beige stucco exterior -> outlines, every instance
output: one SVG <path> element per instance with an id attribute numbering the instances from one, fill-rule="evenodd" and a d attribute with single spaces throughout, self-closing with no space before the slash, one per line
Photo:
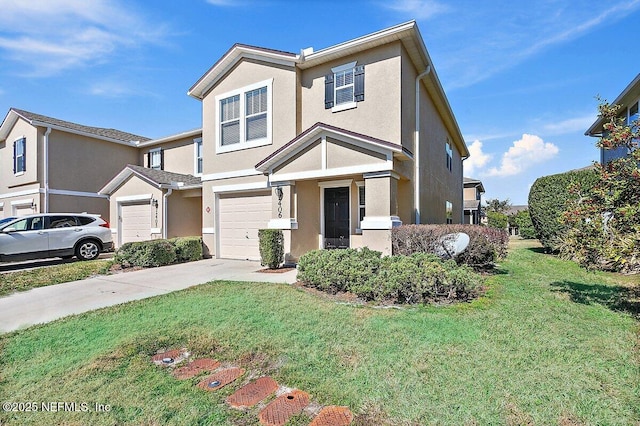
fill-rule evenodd
<path id="1" fill-rule="evenodd" d="M 415 179 L 416 89 L 416 77 L 427 69 L 426 64 L 416 65 L 416 43 L 391 39 L 385 43 L 372 44 L 368 49 L 345 49 L 346 54 L 333 53 L 313 66 L 286 65 L 271 59 L 272 52 L 264 53 L 265 61 L 254 59 L 263 53 L 256 48 L 251 60 L 240 54 L 232 66 L 225 63 L 220 75 L 205 75 L 213 85 L 202 93 L 205 168 L 203 179 L 203 238 L 214 256 L 217 239 L 216 197 L 229 193 L 242 198 L 243 192 L 272 187 L 272 220 L 265 226 L 283 229 L 288 260 L 294 260 L 307 251 L 323 246 L 323 192 L 325 187 L 341 185 L 349 187 L 350 247 L 366 246 L 390 254 L 390 228 L 401 223 L 414 223 L 416 210 L 414 198 Z M 420 129 L 420 201 L 421 223 L 446 223 L 446 202 L 453 205 L 452 223 L 462 223 L 462 154 L 468 155 L 464 142 L 441 92 L 438 79 L 432 73 L 420 80 Z M 219 115 L 218 104 L 221 99 L 245 87 L 261 81 L 272 81 L 272 139 L 268 145 L 222 153 L 218 151 Z M 354 62 L 364 66 L 364 99 L 350 108 L 325 108 L 325 77 L 333 68 Z M 365 218 L 359 225 L 358 184 L 365 187 Z M 453 154 L 451 171 L 447 168 L 445 144 L 451 142 Z M 281 201 L 275 196 L 277 186 L 283 191 Z M 262 174 L 253 173 L 258 164 Z M 233 47 L 224 59 L 233 56 Z M 293 60 L 283 56 L 280 61 Z"/>
<path id="2" fill-rule="evenodd" d="M 148 162 L 148 155 L 150 151 L 157 149 L 163 149 L 164 165 L 164 170 L 178 173 L 196 175 L 195 152 L 194 140 L 199 137 L 188 137 L 160 144 L 147 145 L 139 149 L 139 155 L 136 164 L 147 166 Z"/>

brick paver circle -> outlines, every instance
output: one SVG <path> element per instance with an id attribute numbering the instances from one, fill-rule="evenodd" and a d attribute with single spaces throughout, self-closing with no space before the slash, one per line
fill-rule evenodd
<path id="1" fill-rule="evenodd" d="M 214 370 L 220 366 L 220 362 L 216 360 L 208 358 L 204 358 L 200 359 L 197 359 L 185 366 L 180 367 L 173 371 L 173 376 L 180 380 L 184 380 L 192 378 L 204 372 L 208 372 Z"/>
<path id="2" fill-rule="evenodd" d="M 293 416 L 301 413 L 304 408 L 309 404 L 309 394 L 298 389 L 277 398 L 265 407 L 259 414 L 260 424 L 267 426 L 282 426 Z"/>
<path id="3" fill-rule="evenodd" d="M 348 407 L 334 406 L 327 406 L 321 410 L 319 414 L 312 421 L 309 426 L 345 426 L 350 425 L 353 420 L 353 416 Z"/>
<path id="4" fill-rule="evenodd" d="M 173 365 L 185 359 L 185 355 L 186 349 L 176 349 L 170 350 L 165 352 L 156 354 L 157 355 L 152 356 L 152 362 L 158 365 L 168 366 Z"/>
<path id="5" fill-rule="evenodd" d="M 236 367 L 231 367 L 219 371 L 215 373 L 204 378 L 197 386 L 202 389 L 209 391 L 213 391 L 218 390 L 230 383 L 234 381 L 245 373 L 244 369 Z"/>
<path id="6" fill-rule="evenodd" d="M 251 407 L 263 400 L 273 393 L 278 389 L 278 383 L 270 377 L 262 377 L 248 384 L 239 389 L 233 394 L 226 399 L 226 402 L 235 408 L 246 407 Z"/>

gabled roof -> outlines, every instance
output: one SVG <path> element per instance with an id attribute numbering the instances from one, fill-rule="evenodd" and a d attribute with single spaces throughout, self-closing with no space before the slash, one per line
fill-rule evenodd
<path id="1" fill-rule="evenodd" d="M 627 108 L 629 104 L 637 99 L 640 95 L 640 75 L 639 73 L 612 103 Z M 589 128 L 585 133 L 585 135 L 595 137 L 601 137 L 602 132 L 605 121 L 602 117 L 599 117 Z"/>
<path id="2" fill-rule="evenodd" d="M 239 61 L 244 58 L 256 59 L 276 64 L 294 66 L 299 56 L 293 53 L 249 45 L 236 43 L 191 87 L 187 93 L 188 95 L 201 100 L 212 87 Z"/>
<path id="3" fill-rule="evenodd" d="M 311 48 L 302 50 L 300 55 L 288 52 L 241 44 L 235 44 L 189 89 L 188 95 L 201 100 L 212 87 L 239 61 L 243 58 L 251 58 L 282 65 L 295 66 L 301 69 L 306 69 L 327 62 L 393 42 L 401 41 L 413 63 L 419 73 L 431 66 L 431 71 L 422 81 L 430 95 L 434 100 L 435 106 L 452 136 L 454 143 L 464 158 L 470 155 L 450 105 L 443 89 L 421 35 L 416 22 L 413 20 L 313 52 Z"/>
<path id="4" fill-rule="evenodd" d="M 391 151 L 393 155 L 402 159 L 407 159 L 412 157 L 412 152 L 400 145 L 323 123 L 319 122 L 312 126 L 256 164 L 255 168 L 264 173 L 286 160 L 297 152 L 298 148 L 308 143 L 316 140 L 323 135 L 329 136 L 354 145 L 363 145 L 379 151 L 381 149 Z"/>
<path id="5" fill-rule="evenodd" d="M 466 187 L 479 187 L 481 193 L 485 193 L 485 189 L 481 181 L 477 179 L 465 177 L 463 177 L 463 186 Z"/>
<path id="6" fill-rule="evenodd" d="M 121 131 L 115 129 L 87 126 L 54 118 L 14 108 L 10 108 L 9 112 L 0 126 L 0 141 L 5 140 L 11 129 L 19 118 L 23 119 L 33 126 L 50 127 L 54 129 L 117 143 L 130 145 L 136 142 L 147 141 L 149 138 Z"/>
<path id="7" fill-rule="evenodd" d="M 103 187 L 98 193 L 110 195 L 132 175 L 137 176 L 151 185 L 160 188 L 169 188 L 181 190 L 186 189 L 201 188 L 202 184 L 201 179 L 192 175 L 175 173 L 162 170 L 158 170 L 129 164 Z"/>

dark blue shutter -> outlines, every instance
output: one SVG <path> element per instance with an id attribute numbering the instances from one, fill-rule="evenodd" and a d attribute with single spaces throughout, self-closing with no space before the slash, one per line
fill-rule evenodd
<path id="1" fill-rule="evenodd" d="M 146 166 L 147 168 L 151 168 L 151 152 L 147 152 L 146 157 L 147 161 L 146 162 Z"/>
<path id="2" fill-rule="evenodd" d="M 354 98 L 356 102 L 364 101 L 364 65 L 360 65 L 355 67 L 354 74 Z"/>
<path id="3" fill-rule="evenodd" d="M 325 109 L 333 108 L 334 104 L 334 74 L 330 73 L 325 76 Z"/>
<path id="4" fill-rule="evenodd" d="M 17 141 L 14 141 L 13 144 L 13 171 L 14 175 L 16 172 L 17 166 L 16 168 L 17 162 L 17 155 L 16 157 L 17 151 L 16 149 L 17 145 Z"/>
<path id="5" fill-rule="evenodd" d="M 164 170 L 164 149 L 161 148 L 160 151 L 160 170 Z"/>
<path id="6" fill-rule="evenodd" d="M 22 170 L 19 171 L 23 172 L 26 172 L 26 138 L 22 138 L 20 142 L 22 145 Z"/>

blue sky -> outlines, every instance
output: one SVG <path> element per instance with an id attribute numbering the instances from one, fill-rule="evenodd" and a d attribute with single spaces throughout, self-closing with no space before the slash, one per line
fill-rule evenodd
<path id="1" fill-rule="evenodd" d="M 201 126 L 201 103 L 185 95 L 190 86 L 236 42 L 295 52 L 311 46 L 317 50 L 415 18 L 472 155 L 465 163 L 465 175 L 483 180 L 487 198 L 508 198 L 515 204 L 526 204 L 529 188 L 537 177 L 586 166 L 598 158 L 595 140 L 582 135 L 597 116 L 597 94 L 612 101 L 640 71 L 637 42 L 640 19 L 640 0 L 586 0 L 488 1 L 402 0 L 341 1 L 212 0 L 158 1 L 125 0 L 0 0 L 0 115 L 14 107 L 88 125 L 111 127 L 153 138 L 161 137 Z"/>

